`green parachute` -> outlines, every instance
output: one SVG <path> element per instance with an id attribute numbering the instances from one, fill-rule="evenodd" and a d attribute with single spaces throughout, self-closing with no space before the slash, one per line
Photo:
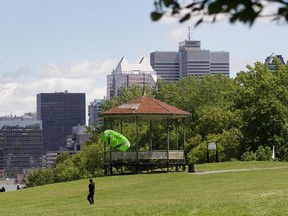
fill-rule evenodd
<path id="1" fill-rule="evenodd" d="M 105 130 L 101 138 L 102 140 L 102 141 L 116 149 L 121 151 L 123 152 L 128 150 L 130 146 L 130 142 L 129 141 L 126 137 L 119 133 L 113 130 Z"/>

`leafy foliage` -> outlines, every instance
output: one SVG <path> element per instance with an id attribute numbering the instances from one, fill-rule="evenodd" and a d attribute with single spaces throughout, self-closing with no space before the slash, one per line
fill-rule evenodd
<path id="1" fill-rule="evenodd" d="M 211 0 L 213 1 L 204 0 L 194 1 L 196 0 L 180 3 L 180 0 L 155 0 L 154 2 L 155 10 L 151 14 L 151 18 L 153 21 L 157 21 L 161 19 L 164 15 L 176 16 L 179 18 L 179 22 L 183 22 L 193 18 L 193 19 L 197 19 L 195 26 L 197 26 L 210 18 L 210 22 L 217 22 L 219 17 L 223 18 L 224 17 L 228 19 L 230 23 L 241 22 L 245 24 L 252 26 L 256 19 L 266 17 L 271 17 L 273 21 L 281 21 L 288 22 L 288 2 L 280 0 L 239 0 L 235 1 L 227 0 Z M 270 12 L 271 8 L 275 8 L 275 12 Z M 267 9 L 267 8 L 270 8 L 269 13 Z"/>
<path id="2" fill-rule="evenodd" d="M 63 152 L 59 154 L 56 160 L 57 161 L 55 168 L 41 168 L 36 170 L 28 175 L 28 181 L 26 184 L 27 187 L 31 187 L 54 183 L 61 182 L 76 180 L 83 178 L 86 178 L 99 176 L 103 176 L 103 146 L 99 144 L 93 144 L 85 146 L 82 151 L 70 157 L 65 157 L 69 154 Z"/>
<path id="3" fill-rule="evenodd" d="M 259 146 L 255 153 L 252 151 L 247 151 L 241 156 L 241 160 L 244 161 L 255 161 L 253 160 L 262 161 L 271 161 L 272 159 L 272 150 L 267 146 L 264 148 L 263 146 Z"/>
<path id="4" fill-rule="evenodd" d="M 69 155 L 70 154 L 66 151 L 64 151 L 60 153 L 57 157 L 55 161 L 55 165 L 57 166 L 57 165 L 62 163 L 66 160 L 68 159 Z"/>
<path id="5" fill-rule="evenodd" d="M 28 179 L 27 183 L 26 181 L 26 186 L 29 187 L 39 186 L 41 185 L 50 184 L 54 183 L 54 172 L 52 168 L 40 168 L 29 174 Z"/>
<path id="6" fill-rule="evenodd" d="M 259 146 L 259 147 L 255 153 L 256 159 L 258 161 L 268 161 L 272 160 L 272 150 L 267 146 L 264 148 L 263 146 Z"/>
<path id="7" fill-rule="evenodd" d="M 250 149 L 255 152 L 259 146 L 267 146 L 271 148 L 274 144 L 277 150 L 282 146 L 285 146 L 288 138 L 287 134 L 288 112 L 288 90 L 287 92 L 288 83 L 283 80 L 288 80 L 287 65 L 278 65 L 277 71 L 271 71 L 261 63 L 256 63 L 254 68 L 248 66 L 248 71 L 239 73 L 236 78 L 237 86 L 235 90 L 234 107 L 237 113 L 241 119 L 242 123 L 239 127 L 243 135 L 242 146 L 243 149 Z M 276 157 L 282 157 L 279 151 L 276 151 Z"/>
<path id="8" fill-rule="evenodd" d="M 252 151 L 246 151 L 248 152 L 243 152 L 245 153 L 241 156 L 241 160 L 244 161 L 252 161 L 256 160 L 256 157 L 254 152 Z"/>

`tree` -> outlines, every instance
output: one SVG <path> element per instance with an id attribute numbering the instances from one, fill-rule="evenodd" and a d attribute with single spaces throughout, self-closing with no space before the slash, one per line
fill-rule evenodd
<path id="1" fill-rule="evenodd" d="M 28 181 L 26 182 L 26 186 L 29 187 L 39 186 L 47 184 L 51 184 L 54 183 L 54 172 L 52 168 L 40 168 L 33 171 L 33 172 L 28 175 Z"/>
<path id="2" fill-rule="evenodd" d="M 241 155 L 238 153 L 239 147 L 239 138 L 238 134 L 241 134 L 238 129 L 240 119 L 236 115 L 231 109 L 233 103 L 232 96 L 234 92 L 235 84 L 234 80 L 222 75 L 217 75 L 213 76 L 207 76 L 199 77 L 191 76 L 182 78 L 177 82 L 173 83 L 157 82 L 158 91 L 156 94 L 156 98 L 182 109 L 192 113 L 192 119 L 189 119 L 187 123 L 190 127 L 190 130 L 187 130 L 187 143 L 185 149 L 187 153 L 189 163 L 201 163 L 205 162 L 206 154 L 206 142 L 210 140 L 217 141 L 222 149 L 221 150 L 221 157 L 222 161 L 230 160 L 234 158 L 239 159 Z M 159 132 L 158 135 L 157 140 L 162 140 L 159 137 Z M 156 131 L 160 131 L 158 127 Z M 210 157 L 213 157 L 212 152 Z"/>
<path id="3" fill-rule="evenodd" d="M 57 165 L 64 162 L 69 156 L 69 152 L 65 151 L 61 152 L 61 153 L 57 155 L 55 162 L 55 165 Z"/>
<path id="4" fill-rule="evenodd" d="M 203 109 L 200 114 L 201 114 L 198 121 L 196 123 L 195 131 L 198 133 L 204 138 L 209 134 L 222 134 L 224 130 L 228 130 L 232 128 L 236 125 L 236 118 L 234 113 L 229 110 L 226 110 L 222 108 L 214 106 L 215 107 L 211 107 L 208 109 Z"/>
<path id="5" fill-rule="evenodd" d="M 183 22 L 193 18 L 193 19 L 197 19 L 196 26 L 210 18 L 211 22 L 215 22 L 219 20 L 219 16 L 223 18 L 223 15 L 228 19 L 230 23 L 241 22 L 247 24 L 251 26 L 257 18 L 270 17 L 272 18 L 272 21 L 281 21 L 288 22 L 288 1 L 282 0 L 214 0 L 210 1 L 206 0 L 202 0 L 196 1 L 194 0 L 182 3 L 178 0 L 154 0 L 155 11 L 151 12 L 151 17 L 153 21 L 159 20 L 163 15 L 178 16 L 179 18 L 179 22 Z M 275 8 L 275 12 L 266 13 L 271 10 L 271 8 Z"/>
<path id="6" fill-rule="evenodd" d="M 288 81 L 288 65 L 280 65 L 279 62 L 275 62 L 277 66 L 275 71 L 270 71 L 267 66 L 260 63 L 255 63 L 255 67 L 248 66 L 248 71 L 239 73 L 236 78 L 237 87 L 234 94 L 234 107 L 242 120 L 242 125 L 240 125 L 240 129 L 243 136 L 242 145 L 242 152 L 251 151 L 255 152 L 260 146 L 272 148 L 275 144 L 276 151 L 276 155 L 278 158 L 285 159 L 287 150 L 288 130 Z"/>
<path id="7" fill-rule="evenodd" d="M 69 158 L 67 159 L 61 163 L 57 164 L 55 168 L 53 169 L 54 175 L 54 183 L 61 182 L 77 180 L 81 178 L 78 168 L 75 166 L 71 159 L 72 158 Z"/>

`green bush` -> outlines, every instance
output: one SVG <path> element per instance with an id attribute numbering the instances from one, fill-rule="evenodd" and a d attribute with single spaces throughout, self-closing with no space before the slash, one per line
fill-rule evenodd
<path id="1" fill-rule="evenodd" d="M 272 160 L 272 151 L 267 145 L 265 148 L 262 146 L 260 146 L 255 153 L 256 159 L 258 161 L 268 161 Z"/>
<path id="2" fill-rule="evenodd" d="M 197 146 L 190 151 L 187 156 L 188 163 L 191 164 L 198 164 L 205 163 L 206 161 L 207 148 L 206 143 L 201 143 L 201 144 Z"/>
<path id="3" fill-rule="evenodd" d="M 252 151 L 247 151 L 241 156 L 241 160 L 244 161 L 255 161 L 253 160 L 262 161 L 268 161 L 272 160 L 272 150 L 267 146 L 264 148 L 263 146 L 259 146 L 255 153 Z"/>
<path id="4" fill-rule="evenodd" d="M 28 175 L 28 181 L 26 182 L 26 186 L 29 187 L 40 186 L 42 185 L 54 183 L 54 173 L 52 168 L 41 168 L 37 169 Z"/>
<path id="5" fill-rule="evenodd" d="M 254 152 L 252 151 L 247 151 L 241 156 L 241 160 L 244 161 L 252 161 L 256 160 L 256 156 Z"/>
<path id="6" fill-rule="evenodd" d="M 83 150 L 74 155 L 70 157 L 68 153 L 63 152 L 57 156 L 55 168 L 44 168 L 38 169 L 28 175 L 28 180 L 26 184 L 27 187 L 31 187 L 60 182 L 70 181 L 77 180 L 83 178 L 89 178 L 102 176 L 104 175 L 103 166 L 103 145 L 101 144 L 93 143 L 85 146 Z"/>

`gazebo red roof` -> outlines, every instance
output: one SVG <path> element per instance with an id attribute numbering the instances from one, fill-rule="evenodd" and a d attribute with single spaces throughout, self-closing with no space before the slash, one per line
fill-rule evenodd
<path id="1" fill-rule="evenodd" d="M 191 116 L 191 113 L 182 110 L 161 101 L 145 95 L 136 98 L 124 104 L 118 106 L 107 111 L 101 113 L 101 116 L 106 117 L 116 118 L 129 119 L 135 119 L 136 115 L 139 119 L 146 120 L 158 120 L 170 118 L 174 119 L 179 118 L 185 118 Z"/>

